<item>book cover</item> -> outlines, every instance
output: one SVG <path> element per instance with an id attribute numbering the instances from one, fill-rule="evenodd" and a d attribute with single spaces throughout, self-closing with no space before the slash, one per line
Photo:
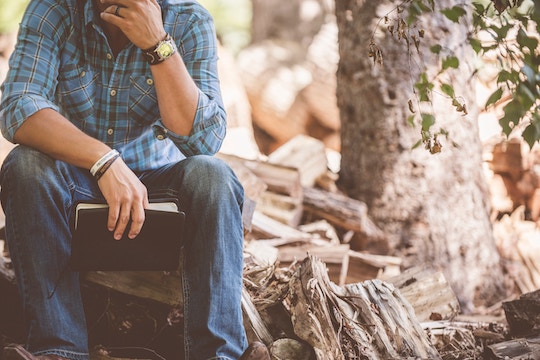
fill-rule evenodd
<path id="1" fill-rule="evenodd" d="M 133 271 L 137 270 L 146 271 L 154 270 L 173 271 L 178 269 L 182 244 L 182 234 L 185 218 L 185 213 L 179 210 L 175 201 L 165 201 L 153 202 L 145 211 L 146 218 L 140 233 L 135 239 L 128 238 L 128 232 L 127 228 L 121 240 L 115 240 L 112 232 L 107 229 L 108 208 L 107 204 L 91 203 L 80 203 L 76 205 L 73 227 L 72 246 L 70 264 L 73 271 L 89 271 L 93 270 L 108 271 Z"/>

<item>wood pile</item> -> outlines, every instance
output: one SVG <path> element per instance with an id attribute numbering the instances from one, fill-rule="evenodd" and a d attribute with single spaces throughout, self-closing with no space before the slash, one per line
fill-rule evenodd
<path id="1" fill-rule="evenodd" d="M 477 359 L 483 356 L 496 359 L 520 359 L 535 353 L 538 333 L 535 323 L 540 312 L 540 300 L 525 298 L 503 304 L 507 317 L 528 319 L 530 332 L 523 332 L 523 322 L 516 321 L 507 328 L 505 318 L 497 321 L 456 320 L 460 315 L 459 303 L 441 272 L 428 268 L 412 268 L 402 272 L 401 259 L 352 250 L 348 240 L 360 233 L 367 241 L 384 242 L 382 231 L 370 220 L 365 204 L 339 193 L 333 183 L 336 177 L 329 169 L 324 146 L 319 141 L 304 135 L 297 135 L 266 158 L 248 159 L 225 153 L 217 155 L 232 166 L 245 188 L 247 204 L 244 216 L 245 234 L 245 255 L 243 306 L 249 341 L 260 340 L 267 345 L 276 359 Z M 84 275 L 85 283 L 167 306 L 176 318 L 181 318 L 182 295 L 180 289 L 180 272 L 89 272 Z M 536 268 L 536 245 L 530 234 L 538 232 L 519 210 L 504 216 L 494 224 L 501 252 L 514 281 L 522 293 L 538 288 L 540 276 Z M 0 263 L 2 277 L 12 282 L 16 281 L 8 265 Z M 125 318 L 123 323 L 129 331 L 133 320 Z M 510 340 L 509 334 L 519 336 L 519 340 Z M 521 226 L 523 234 L 514 231 Z"/>

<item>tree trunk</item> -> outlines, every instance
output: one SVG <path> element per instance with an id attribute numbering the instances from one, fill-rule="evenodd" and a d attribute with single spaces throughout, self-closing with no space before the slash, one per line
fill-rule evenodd
<path id="1" fill-rule="evenodd" d="M 392 20 L 407 14 L 392 10 L 398 5 L 398 1 L 368 1 L 336 0 L 336 12 L 339 30 L 340 63 L 337 75 L 338 87 L 337 93 L 342 123 L 342 161 L 339 185 L 352 197 L 365 202 L 368 206 L 370 216 L 384 232 L 394 255 L 403 257 L 405 267 L 427 263 L 443 272 L 454 290 L 465 312 L 473 310 L 476 306 L 490 304 L 504 297 L 502 272 L 489 218 L 488 193 L 482 170 L 481 146 L 478 134 L 472 77 L 471 55 L 466 45 L 467 27 L 463 18 L 461 24 L 450 23 L 437 12 L 424 16 L 417 29 L 411 29 L 409 36 L 421 28 L 425 29 L 418 54 L 414 46 L 410 46 L 411 54 L 410 60 L 405 40 L 392 37 L 386 29 Z M 439 60 L 428 49 L 436 43 L 451 51 L 461 60 L 460 70 L 450 73 L 445 81 L 453 84 L 457 96 L 465 100 L 470 113 L 464 117 L 452 107 L 451 100 L 439 94 L 433 94 L 431 110 L 438 121 L 436 125 L 448 130 L 451 141 L 443 142 L 442 152 L 434 156 L 421 148 L 411 149 L 420 138 L 420 126 L 411 127 L 406 121 L 409 115 L 408 100 L 414 98 L 412 86 L 424 66 L 431 75 L 439 69 Z M 371 35 L 382 51 L 384 66 L 375 65 L 368 55 Z M 454 2 L 447 0 L 436 1 L 438 8 L 452 7 Z M 452 141 L 459 145 L 453 148 Z M 384 24 L 385 15 L 389 22 Z"/>

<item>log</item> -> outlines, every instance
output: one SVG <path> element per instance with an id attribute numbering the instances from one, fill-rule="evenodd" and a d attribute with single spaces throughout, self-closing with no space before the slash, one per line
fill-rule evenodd
<path id="1" fill-rule="evenodd" d="M 244 48 L 237 56 L 238 66 L 243 69 L 241 75 L 252 109 L 253 122 L 260 128 L 274 139 L 276 146 L 280 146 L 296 135 L 305 133 L 306 124 L 309 122 L 310 116 L 306 105 L 299 96 L 303 88 L 310 83 L 312 77 L 310 71 L 304 66 L 305 50 L 295 42 L 283 40 L 266 40 Z"/>
<path id="2" fill-rule="evenodd" d="M 307 53 L 307 59 L 308 67 L 314 75 L 311 83 L 303 90 L 302 95 L 309 106 L 310 111 L 319 123 L 331 132 L 340 132 L 341 124 L 336 94 L 337 84 L 337 79 L 336 74 L 339 60 L 338 45 L 338 30 L 336 20 L 334 16 L 327 16 L 325 22 L 309 47 Z M 339 145 L 333 150 L 339 150 Z"/>
<path id="3" fill-rule="evenodd" d="M 253 216 L 253 228 L 251 236 L 260 239 L 280 239 L 286 243 L 299 241 L 300 242 L 309 241 L 314 238 L 313 235 L 303 232 L 282 223 L 256 210 Z"/>
<path id="4" fill-rule="evenodd" d="M 407 270 L 397 276 L 385 279 L 396 287 L 412 306 L 419 321 L 450 319 L 454 318 L 460 311 L 460 306 L 456 296 L 441 272 L 425 267 L 419 266 Z"/>
<path id="5" fill-rule="evenodd" d="M 330 283 L 324 267 L 321 262 L 318 262 L 311 257 L 307 257 L 303 262 L 291 281 L 290 289 L 290 293 L 287 299 L 291 314 L 291 318 L 296 335 L 311 345 L 318 360 L 341 360 L 345 359 L 340 346 L 340 340 L 334 329 L 335 322 L 333 318 L 333 310 L 330 302 L 333 298 Z"/>
<path id="6" fill-rule="evenodd" d="M 288 195 L 294 197 L 302 197 L 303 193 L 303 189 L 300 182 L 300 175 L 298 169 L 293 168 L 279 164 L 273 164 L 266 161 L 253 160 L 241 158 L 237 156 L 219 153 L 217 156 L 225 161 L 229 163 L 237 162 L 244 166 L 259 178 L 266 186 L 266 190 L 271 191 L 275 193 Z"/>
<path id="7" fill-rule="evenodd" d="M 268 216 L 284 224 L 295 228 L 299 226 L 301 222 L 303 213 L 302 203 L 302 199 L 276 193 L 269 191 L 265 191 L 260 197 L 256 205 L 255 209 Z"/>
<path id="8" fill-rule="evenodd" d="M 339 245 L 330 245 L 324 246 L 309 244 L 296 245 L 298 246 L 288 245 L 278 247 L 279 255 L 278 259 L 280 264 L 287 266 L 297 261 L 301 261 L 308 256 L 314 256 L 324 263 L 328 269 L 328 275 L 331 281 L 332 281 L 339 285 L 344 285 L 349 269 L 349 245 L 345 244 Z"/>
<path id="9" fill-rule="evenodd" d="M 489 166 L 495 173 L 502 174 L 507 174 L 511 180 L 515 183 L 521 178 L 522 172 L 525 168 L 524 159 L 522 155 L 522 144 L 521 140 L 516 138 L 496 144 L 492 151 L 492 158 Z"/>
<path id="10" fill-rule="evenodd" d="M 498 332 L 491 330 L 497 326 L 492 323 L 456 321 L 446 321 L 439 321 L 423 322 L 421 325 L 433 344 L 445 359 L 475 359 L 482 358 L 481 349 L 476 345 L 479 343 L 485 343 L 502 342 L 505 338 L 503 334 L 504 330 L 501 325 Z"/>
<path id="11" fill-rule="evenodd" d="M 290 293 L 287 299 L 295 331 L 298 336 L 310 344 L 314 349 L 316 358 L 321 360 L 366 358 L 376 360 L 381 359 L 412 357 L 426 359 L 440 359 L 440 355 L 432 345 L 416 319 L 413 308 L 393 285 L 377 280 L 367 281 L 363 283 L 340 287 L 330 282 L 324 263 L 309 255 L 301 264 L 291 281 Z"/>
<path id="12" fill-rule="evenodd" d="M 350 284 L 378 278 L 383 279 L 400 274 L 400 267 L 403 259 L 396 257 L 363 253 L 351 250 L 349 252 L 349 263 L 347 276 L 345 283 Z"/>
<path id="13" fill-rule="evenodd" d="M 326 220 L 337 227 L 347 230 L 351 230 L 362 234 L 368 239 L 375 242 L 380 242 L 384 237 L 383 233 L 369 217 L 367 213 L 367 204 L 338 193 L 334 193 L 315 188 L 304 188 L 304 194 L 303 198 L 304 212 L 308 213 Z"/>
<path id="14" fill-rule="evenodd" d="M 272 164 L 266 161 L 249 160 L 226 154 L 218 154 L 224 161 L 244 167 L 257 177 L 259 181 L 265 184 L 265 190 L 257 192 L 256 204 L 255 208 L 266 215 L 270 217 L 292 227 L 298 226 L 301 220 L 303 212 L 302 201 L 303 193 L 303 189 L 300 182 L 300 175 L 298 169 L 278 164 Z"/>
<path id="15" fill-rule="evenodd" d="M 519 338 L 490 345 L 487 348 L 488 355 L 490 355 L 492 359 L 509 360 L 540 360 L 540 335 L 539 337 L 527 338 Z"/>
<path id="16" fill-rule="evenodd" d="M 273 342 L 273 338 L 252 301 L 250 296 L 247 290 L 243 286 L 242 293 L 242 306 L 244 317 L 244 325 L 249 342 L 259 341 L 263 343 L 268 346 Z"/>
<path id="17" fill-rule="evenodd" d="M 296 135 L 291 139 L 274 151 L 268 156 L 268 162 L 274 164 L 278 164 L 298 169 L 300 174 L 300 179 L 302 187 L 313 187 L 317 179 L 327 171 L 327 158 L 324 144 L 321 141 L 306 135 Z"/>

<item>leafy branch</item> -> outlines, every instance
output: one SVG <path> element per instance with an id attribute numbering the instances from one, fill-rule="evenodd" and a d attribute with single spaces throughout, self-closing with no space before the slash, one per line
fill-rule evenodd
<path id="1" fill-rule="evenodd" d="M 540 58 L 537 35 L 540 31 L 540 4 L 536 3 L 529 7 L 526 0 L 484 0 L 483 3 L 479 0 L 472 5 L 472 28 L 465 44 L 471 47 L 479 56 L 495 52 L 499 60 L 499 71 L 497 79 L 497 89 L 489 98 L 485 106 L 489 108 L 505 101 L 503 117 L 499 119 L 503 131 L 507 136 L 518 127 L 525 127 L 521 135 L 531 147 L 540 139 L 540 76 L 539 72 Z M 442 95 L 449 99 L 458 113 L 467 114 L 467 107 L 463 99 L 457 95 L 451 83 L 441 80 L 446 72 L 460 67 L 460 59 L 451 52 L 437 44 L 430 46 L 430 52 L 440 59 L 440 67 L 437 73 L 429 77 L 426 71 L 422 71 L 412 86 L 414 97 L 407 102 L 411 114 L 407 121 L 412 125 L 419 121 L 421 125 L 421 138 L 412 148 L 422 145 L 432 153 L 440 152 L 442 147 L 439 140 L 441 136 L 450 137 L 445 129 L 433 130 L 436 123 L 436 116 L 424 110 L 432 105 L 432 94 Z M 437 9 L 433 0 L 404 0 L 379 21 L 385 25 L 388 32 L 399 40 L 405 40 L 410 64 L 414 47 L 420 54 L 420 43 L 424 36 L 424 30 L 417 27 L 421 17 L 428 13 L 438 12 L 455 24 L 460 23 L 467 14 L 466 5 L 455 5 L 451 8 Z M 377 65 L 383 66 L 382 52 L 375 43 L 372 35 L 369 55 Z M 488 34 L 491 40 L 481 40 L 481 35 Z"/>

